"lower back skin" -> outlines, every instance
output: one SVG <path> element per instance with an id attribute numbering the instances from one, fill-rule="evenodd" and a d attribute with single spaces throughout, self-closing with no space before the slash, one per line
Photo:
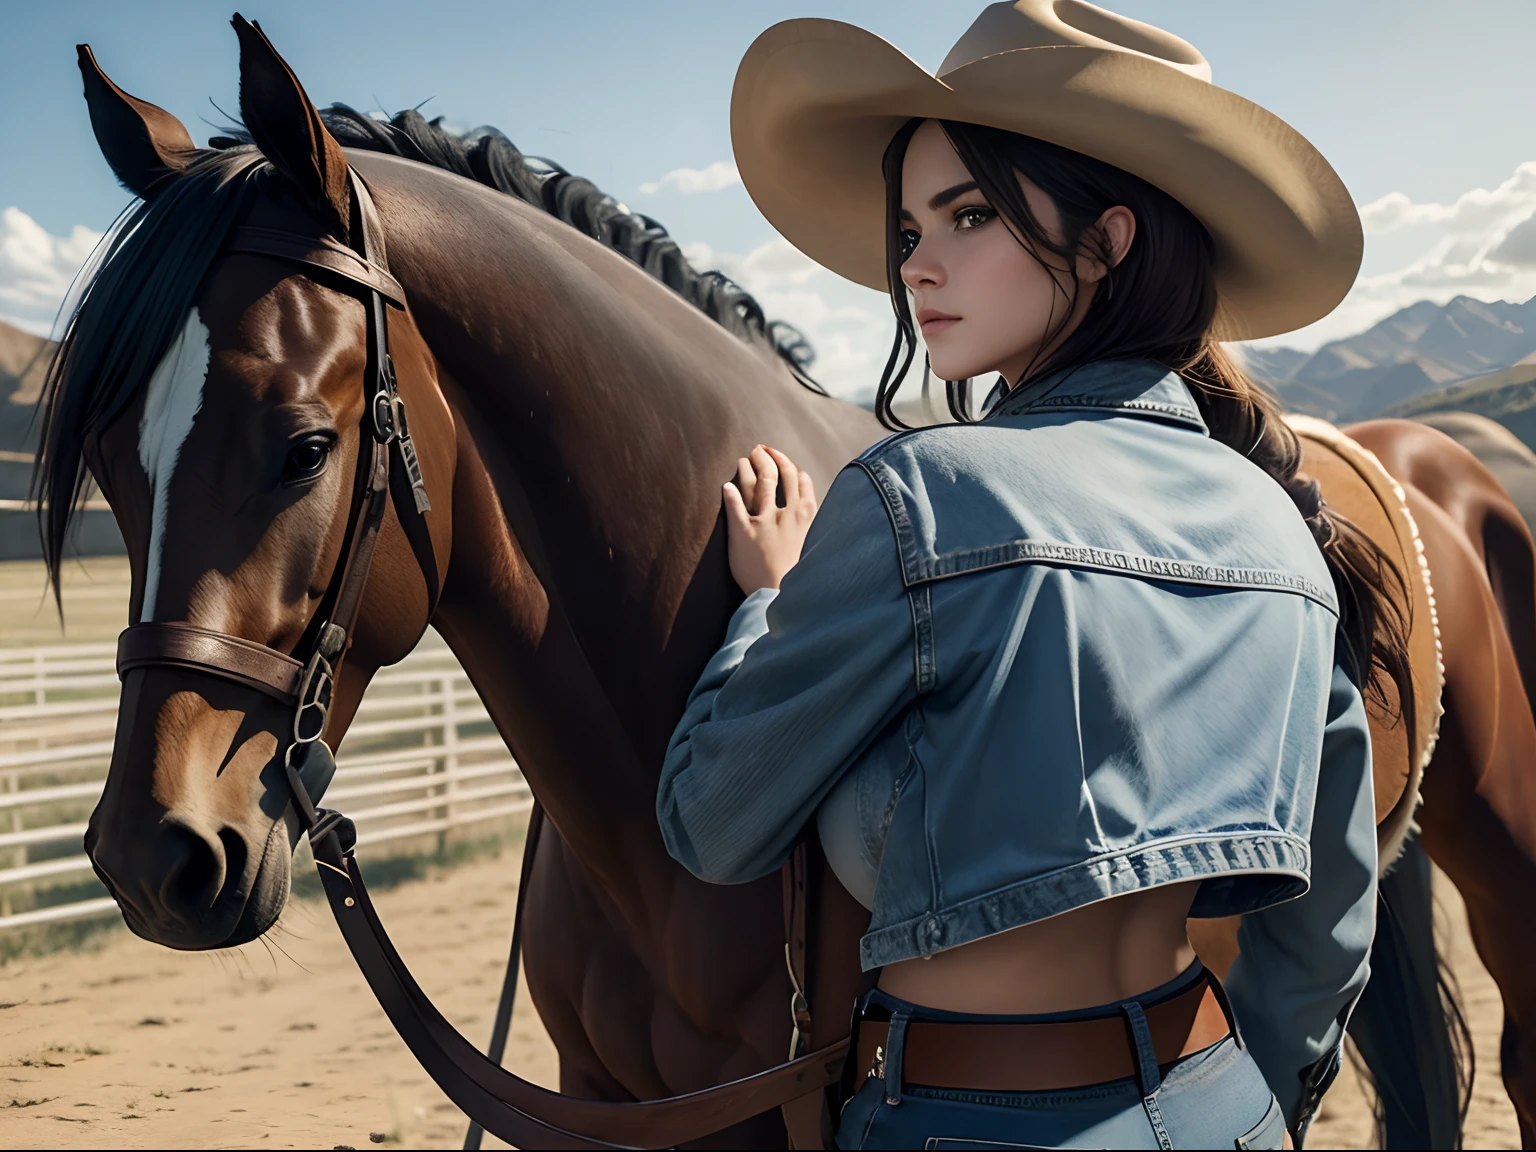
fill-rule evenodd
<path id="1" fill-rule="evenodd" d="M 1186 933 L 1186 918 L 1200 881 L 1191 881 L 1109 899 L 934 954 L 884 966 L 878 986 L 889 995 L 928 1007 L 957 1012 L 993 1014 L 1037 1014 L 1093 1007 L 1136 996 L 1176 978 L 1196 957 Z"/>

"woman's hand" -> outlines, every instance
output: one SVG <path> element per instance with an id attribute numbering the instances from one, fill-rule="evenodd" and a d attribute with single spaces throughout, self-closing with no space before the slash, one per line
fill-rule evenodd
<path id="1" fill-rule="evenodd" d="M 728 551 L 731 573 L 747 596 L 763 588 L 778 588 L 786 572 L 798 562 L 807 532 L 818 508 L 811 478 L 781 452 L 758 444 L 748 458 L 739 459 L 736 480 L 724 485 L 723 499 L 728 535 Z M 786 506 L 778 507 L 777 492 L 782 483 Z"/>

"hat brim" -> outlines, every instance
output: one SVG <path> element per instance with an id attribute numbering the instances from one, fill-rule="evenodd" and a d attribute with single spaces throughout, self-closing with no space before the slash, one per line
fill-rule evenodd
<path id="1" fill-rule="evenodd" d="M 1340 178 L 1315 147 L 1280 118 L 1242 97 L 1140 55 L 1086 46 L 1022 48 L 980 58 L 937 79 L 887 41 L 855 26 L 833 20 L 801 19 L 774 25 L 754 42 L 739 67 L 732 98 L 731 125 L 736 162 L 746 189 L 767 219 L 796 247 L 832 271 L 871 288 L 886 291 L 885 187 L 880 161 L 895 132 L 912 117 L 940 118 L 1001 128 L 1056 143 L 1131 172 L 1173 196 L 1202 222 L 1216 242 L 1217 332 L 1224 339 L 1252 339 L 1295 330 L 1330 313 L 1353 285 L 1364 246 L 1358 213 Z"/>

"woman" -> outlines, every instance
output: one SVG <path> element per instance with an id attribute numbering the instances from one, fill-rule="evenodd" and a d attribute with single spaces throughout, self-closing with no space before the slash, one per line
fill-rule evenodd
<path id="1" fill-rule="evenodd" d="M 1073 0 L 1027 0 L 988 7 L 933 77 L 877 37 L 834 21 L 794 20 L 760 36 L 739 71 L 731 114 L 739 168 L 759 207 L 792 242 L 832 270 L 891 291 L 900 333 L 876 401 L 885 421 L 922 331 L 932 372 L 951 383 L 999 374 L 983 418 L 972 420 L 965 383 L 948 386 L 954 424 L 897 433 L 841 473 L 818 512 L 810 479 L 782 454 L 759 445 L 723 492 L 732 572 L 747 596 L 693 694 L 665 759 L 657 810 L 669 851 L 698 876 L 725 884 L 774 870 L 813 819 L 837 877 L 873 913 L 861 960 L 879 982 L 858 1004 L 858 1089 L 839 1119 L 840 1147 L 1277 1147 L 1301 1135 L 1337 1068 L 1345 1023 L 1365 982 L 1374 922 L 1376 856 L 1368 735 L 1361 695 L 1374 663 L 1407 687 L 1403 631 L 1384 594 L 1392 565 L 1297 476 L 1298 446 L 1273 405 L 1224 355 L 1217 341 L 1283 332 L 1326 314 L 1351 284 L 1362 248 L 1357 214 L 1336 175 L 1304 139 L 1268 112 L 1211 85 L 1203 58 L 1175 36 Z M 1189 947 L 1185 918 L 1244 914 L 1240 955 L 1223 990 Z"/>

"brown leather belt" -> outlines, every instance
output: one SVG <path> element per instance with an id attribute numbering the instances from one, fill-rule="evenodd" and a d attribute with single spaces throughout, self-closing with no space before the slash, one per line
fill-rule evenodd
<path id="1" fill-rule="evenodd" d="M 902 1060 L 902 1083 L 963 1090 L 994 1091 L 1049 1091 L 1090 1085 L 1136 1075 L 1137 1071 L 1134 1043 L 1127 1018 L 1120 1014 L 1093 1019 L 1045 1023 L 956 1023 L 915 1020 L 908 1022 Z M 1144 1009 L 1160 1066 L 1218 1043 L 1231 1033 L 1218 997 L 1208 982 L 1203 982 L 1175 998 Z M 863 1019 L 858 1026 L 858 1068 L 876 1077 L 884 1075 L 883 1063 L 890 1024 Z"/>

